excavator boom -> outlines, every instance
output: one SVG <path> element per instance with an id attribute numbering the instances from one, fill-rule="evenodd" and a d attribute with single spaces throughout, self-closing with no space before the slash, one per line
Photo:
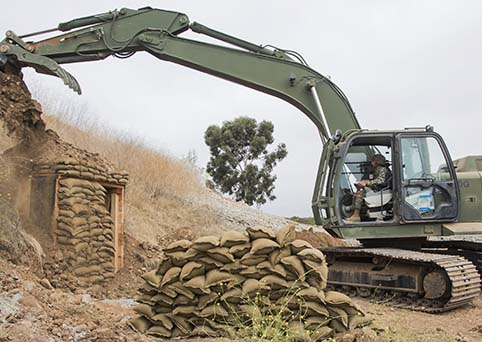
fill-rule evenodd
<path id="1" fill-rule="evenodd" d="M 73 76 L 64 69 L 61 64 L 100 60 L 110 56 L 126 58 L 139 51 L 145 51 L 160 59 L 176 63 L 194 69 L 243 85 L 285 100 L 301 110 L 316 126 L 325 142 L 338 130 L 344 131 L 361 128 L 347 99 L 341 90 L 327 78 L 310 68 L 298 54 L 282 50 L 263 47 L 211 29 L 197 23 L 190 23 L 187 15 L 181 13 L 149 8 L 144 8 L 137 10 L 123 9 L 101 14 L 72 20 L 58 25 L 56 29 L 46 30 L 39 32 L 65 31 L 63 34 L 34 42 L 25 42 L 21 37 L 29 37 L 33 34 L 18 36 L 8 30 L 6 37 L 0 44 L 0 63 L 8 63 L 20 67 L 31 66 L 39 72 L 59 77 L 76 92 L 80 93 L 80 86 Z M 177 35 L 190 30 L 236 46 L 233 48 L 182 38 Z"/>

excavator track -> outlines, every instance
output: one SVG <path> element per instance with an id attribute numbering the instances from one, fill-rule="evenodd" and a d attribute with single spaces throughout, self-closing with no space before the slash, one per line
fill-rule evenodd
<path id="1" fill-rule="evenodd" d="M 474 264 L 461 256 L 437 254 L 391 248 L 344 248 L 325 248 L 321 250 L 326 254 L 330 270 L 328 281 L 330 286 L 351 295 L 358 295 L 362 297 L 377 297 L 384 302 L 395 307 L 431 313 L 439 313 L 451 310 L 468 304 L 480 294 L 480 276 Z"/>
<path id="2" fill-rule="evenodd" d="M 423 244 L 423 248 L 427 251 L 429 250 L 436 253 L 441 254 L 459 255 L 471 261 L 477 268 L 482 277 L 482 235 L 463 235 L 441 236 L 436 236 L 427 238 L 427 241 Z"/>

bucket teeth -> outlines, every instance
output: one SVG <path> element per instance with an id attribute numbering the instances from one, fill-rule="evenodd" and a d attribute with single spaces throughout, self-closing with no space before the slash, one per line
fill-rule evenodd
<path id="1" fill-rule="evenodd" d="M 21 67 L 33 67 L 37 72 L 58 77 L 63 80 L 64 84 L 80 95 L 81 93 L 81 89 L 79 84 L 75 77 L 63 68 L 55 61 L 47 57 L 33 54 L 21 47 L 11 44 L 2 42 L 6 52 L 0 55 L 1 56 L 7 56 L 8 61 Z"/>

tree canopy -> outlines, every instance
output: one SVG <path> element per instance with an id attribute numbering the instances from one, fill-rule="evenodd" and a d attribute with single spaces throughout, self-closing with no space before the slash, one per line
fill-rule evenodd
<path id="1" fill-rule="evenodd" d="M 287 156 L 286 144 L 281 143 L 276 146 L 272 152 L 268 151 L 268 147 L 274 143 L 274 125 L 268 121 L 262 121 L 258 124 L 255 119 L 247 117 L 241 117 L 231 121 L 226 121 L 221 126 L 213 125 L 207 128 L 205 135 L 205 142 L 210 150 L 211 156 L 206 169 L 218 189 L 222 192 L 234 196 L 235 201 L 243 201 L 250 205 L 256 204 L 261 205 L 276 198 L 274 193 L 276 177 L 273 173 L 273 168 Z"/>

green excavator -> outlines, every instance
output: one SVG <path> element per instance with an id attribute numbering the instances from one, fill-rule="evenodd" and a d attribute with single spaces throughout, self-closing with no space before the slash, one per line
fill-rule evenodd
<path id="1" fill-rule="evenodd" d="M 110 57 L 127 58 L 138 52 L 147 52 L 159 59 L 175 63 L 240 84 L 279 98 L 297 107 L 314 123 L 320 134 L 323 147 L 312 202 L 315 221 L 335 237 L 356 240 L 360 244 L 349 247 L 323 248 L 330 266 L 329 282 L 332 287 L 364 297 L 380 294 L 387 295 L 392 305 L 434 313 L 450 310 L 467 304 L 480 294 L 482 260 L 482 157 L 467 157 L 454 162 L 441 136 L 430 126 L 389 131 L 365 130 L 361 128 L 346 96 L 330 79 L 311 69 L 299 53 L 270 46 L 260 46 L 190 21 L 185 14 L 146 7 L 137 10 L 123 9 L 77 19 L 59 24 L 56 28 L 19 36 L 9 30 L 0 45 L 0 71 L 19 73 L 22 67 L 33 67 L 37 72 L 61 77 L 65 84 L 80 94 L 81 90 L 76 79 L 63 68 L 62 64 L 101 60 Z M 370 161 L 374 155 L 382 155 L 389 175 L 377 186 L 364 191 L 361 209 L 354 208 L 354 195 L 360 196 L 356 185 L 372 176 Z M 187 29 L 232 45 L 228 47 L 179 37 Z M 38 41 L 27 41 L 28 37 L 56 31 L 64 33 Z M 358 219 L 350 219 L 356 210 Z"/>

